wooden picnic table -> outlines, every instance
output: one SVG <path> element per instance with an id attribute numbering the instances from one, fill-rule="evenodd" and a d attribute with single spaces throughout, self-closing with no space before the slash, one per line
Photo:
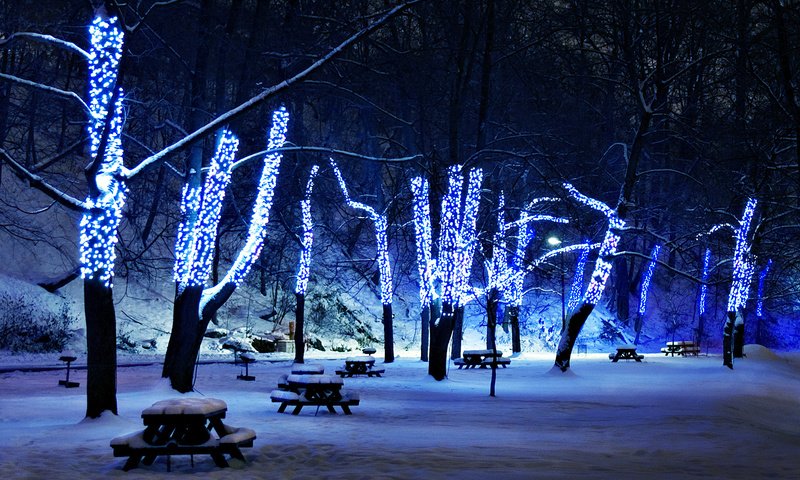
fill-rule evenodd
<path id="1" fill-rule="evenodd" d="M 291 370 L 291 374 L 299 375 L 320 374 L 324 374 L 324 366 L 319 364 L 293 364 Z"/>
<path id="2" fill-rule="evenodd" d="M 627 360 L 631 359 L 637 362 L 641 362 L 644 357 L 643 355 L 637 354 L 635 345 L 626 344 L 624 345 L 618 345 L 616 348 L 616 353 L 610 353 L 609 357 L 613 363 L 617 362 L 621 359 Z"/>
<path id="3" fill-rule="evenodd" d="M 209 454 L 219 468 L 228 466 L 224 453 L 244 461 L 240 447 L 251 447 L 256 436 L 254 430 L 226 425 L 221 421 L 226 417 L 227 406 L 224 401 L 212 398 L 180 398 L 160 401 L 145 409 L 141 415 L 145 430 L 115 438 L 111 442 L 115 457 L 129 457 L 123 469 L 128 470 L 137 467 L 140 461 L 147 465 L 152 464 L 158 455 L 167 455 L 167 467 L 170 471 L 170 455 L 180 455 Z"/>
<path id="4" fill-rule="evenodd" d="M 314 374 L 289 374 L 286 379 L 286 389 L 273 390 L 270 395 L 272 401 L 280 404 L 278 413 L 283 413 L 288 406 L 294 406 L 293 415 L 298 415 L 304 406 L 324 406 L 332 413 L 336 413 L 333 406 L 339 406 L 345 414 L 351 415 L 350 406 L 359 405 L 360 399 L 357 392 L 343 392 L 343 379 L 337 376 Z"/>
<path id="5" fill-rule="evenodd" d="M 380 377 L 385 371 L 385 369 L 374 367 L 375 362 L 375 358 L 371 356 L 356 356 L 346 358 L 344 369 L 336 370 L 336 374 L 343 378 L 346 377 L 352 377 L 356 375 L 365 375 L 369 377 L 375 376 Z"/>

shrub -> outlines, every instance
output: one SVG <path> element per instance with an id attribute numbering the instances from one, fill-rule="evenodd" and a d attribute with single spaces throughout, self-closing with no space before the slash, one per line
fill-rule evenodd
<path id="1" fill-rule="evenodd" d="M 77 319 L 72 316 L 67 305 L 63 304 L 58 312 L 47 311 L 38 305 L 26 299 L 5 294 L 0 294 L 0 349 L 6 349 L 15 352 L 55 352 L 63 349 L 70 337 L 70 327 Z"/>

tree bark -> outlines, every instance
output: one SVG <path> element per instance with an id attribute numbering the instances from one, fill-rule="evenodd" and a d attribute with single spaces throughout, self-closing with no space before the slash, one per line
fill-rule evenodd
<path id="1" fill-rule="evenodd" d="M 426 362 L 428 361 L 429 326 L 431 318 L 431 310 L 430 305 L 427 305 L 422 308 L 421 315 L 421 341 L 420 360 Z"/>
<path id="2" fill-rule="evenodd" d="M 463 322 L 464 306 L 459 306 L 455 308 L 452 335 L 452 340 L 451 359 L 461 358 L 462 344 Z"/>
<path id="3" fill-rule="evenodd" d="M 745 321 L 743 313 L 738 311 L 734 323 L 733 348 L 733 358 L 743 358 L 744 354 L 743 349 L 745 341 Z"/>
<path id="4" fill-rule="evenodd" d="M 202 286 L 189 286 L 182 292 L 176 295 L 173 312 L 173 325 L 165 357 L 162 373 L 162 377 L 169 378 L 173 389 L 182 393 L 193 391 L 193 374 L 198 352 L 194 350 L 200 320 L 199 305 L 203 290 Z"/>
<path id="5" fill-rule="evenodd" d="M 117 416 L 116 379 L 117 354 L 116 349 L 116 322 L 112 288 L 105 285 L 103 281 L 99 280 L 99 273 L 84 280 L 85 317 L 86 323 L 87 353 L 87 401 L 86 418 L 97 418 L 106 410 Z"/>
<path id="6" fill-rule="evenodd" d="M 566 372 L 570 367 L 571 353 L 577 338 L 583 326 L 594 308 L 594 304 L 583 303 L 576 311 L 572 312 L 567 323 L 567 328 L 560 340 L 557 351 L 555 362 L 555 366 Z"/>
<path id="7" fill-rule="evenodd" d="M 491 366 L 492 372 L 490 386 L 490 396 L 495 397 L 496 378 L 498 366 L 496 362 L 497 357 L 496 334 L 498 299 L 498 292 L 496 288 L 490 290 L 487 300 L 487 349 L 492 350 L 493 356 L 492 355 L 493 362 Z"/>
<path id="8" fill-rule="evenodd" d="M 304 333 L 304 317 L 305 295 L 301 293 L 296 293 L 295 329 L 294 339 L 295 351 L 294 363 L 304 363 L 304 352 L 305 348 Z"/>
<path id="9" fill-rule="evenodd" d="M 454 319 L 454 312 L 453 305 L 448 303 L 444 303 L 442 309 L 442 313 L 441 317 L 437 319 L 432 317 L 430 325 L 430 352 L 428 369 L 428 373 L 437 381 L 445 378 L 447 371 L 447 350 L 450 343 L 450 337 L 453 331 Z"/>
<path id="10" fill-rule="evenodd" d="M 384 363 L 391 363 L 394 361 L 393 334 L 393 321 L 392 304 L 383 304 L 383 317 L 384 339 Z"/>
<path id="11" fill-rule="evenodd" d="M 509 322 L 511 326 L 512 348 L 512 353 L 517 353 L 521 352 L 521 341 L 519 319 L 519 306 L 509 306 L 508 312 Z"/>
<path id="12" fill-rule="evenodd" d="M 736 313 L 729 311 L 726 314 L 726 320 L 723 329 L 723 365 L 733 370 L 733 344 L 734 326 L 736 319 Z"/>

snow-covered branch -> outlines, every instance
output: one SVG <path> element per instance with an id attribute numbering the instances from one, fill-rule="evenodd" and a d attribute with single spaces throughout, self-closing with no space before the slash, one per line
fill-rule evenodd
<path id="1" fill-rule="evenodd" d="M 178 141 L 145 159 L 134 168 L 125 170 L 124 174 L 127 178 L 131 178 L 172 154 L 188 146 L 257 106 L 278 93 L 303 80 L 349 47 L 374 31 L 393 17 L 410 6 L 420 2 L 422 0 L 412 0 L 401 4 L 389 10 L 367 26 L 355 34 L 349 37 L 331 50 L 321 58 L 291 77 L 273 86 L 266 88 L 260 93 L 234 108 L 224 113 L 205 125 Z"/>

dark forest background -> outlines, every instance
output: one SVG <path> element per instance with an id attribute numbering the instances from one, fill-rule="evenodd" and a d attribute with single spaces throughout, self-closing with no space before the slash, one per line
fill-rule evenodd
<path id="1" fill-rule="evenodd" d="M 641 157 L 626 233 L 604 303 L 623 323 L 634 313 L 640 277 L 653 244 L 665 244 L 664 265 L 655 281 L 662 293 L 674 297 L 673 306 L 662 305 L 663 321 L 693 323 L 703 249 L 711 246 L 715 264 L 710 281 L 720 323 L 728 296 L 734 240 L 728 229 L 705 235 L 714 224 L 737 221 L 749 196 L 758 199 L 753 247 L 757 262 L 751 305 L 761 267 L 774 260 L 765 287 L 767 320 L 776 326 L 763 342 L 781 346 L 797 343 L 795 318 L 800 276 L 800 7 L 797 1 L 583 0 L 419 1 L 311 76 L 228 125 L 241 139 L 239 158 L 264 149 L 271 110 L 283 103 L 291 114 L 288 138 L 292 146 L 338 149 L 355 155 L 334 154 L 356 198 L 387 213 L 396 291 L 413 305 L 417 277 L 409 179 L 420 174 L 430 178 L 434 200 L 444 194 L 447 166 L 483 167 L 485 176 L 479 231 L 487 249 L 496 223 L 498 193 L 504 191 L 510 218 L 532 197 L 566 197 L 561 182 L 570 181 L 584 193 L 615 206 L 630 155 Z M 119 16 L 127 30 L 121 80 L 126 92 L 125 163 L 130 167 L 269 87 L 299 72 L 398 1 L 257 0 L 127 1 L 106 1 L 106 10 Z M 372 223 L 347 211 L 321 151 L 285 152 L 265 250 L 249 281 L 272 299 L 276 312 L 290 312 L 299 244 L 300 202 L 311 165 L 324 166 L 312 200 L 317 235 L 311 285 L 338 281 L 346 290 L 357 277 L 378 294 Z M 75 198 L 84 198 L 83 168 L 87 162 L 86 116 L 78 104 L 64 96 L 0 77 L 0 146 L 13 158 Z M 87 28 L 102 1 L 0 0 L 0 73 L 86 96 L 86 62 L 45 42 L 5 41 L 15 32 L 38 32 L 88 47 Z M 214 137 L 177 152 L 129 183 L 116 277 L 168 280 L 185 172 L 212 155 Z M 0 163 L 0 225 L 5 241 L 57 265 L 48 274 L 68 273 L 77 266 L 76 234 L 54 235 L 50 224 L 30 220 L 35 212 L 63 215 L 63 223 L 78 222 L 69 212 L 55 213 L 50 201 L 30 193 Z M 219 262 L 227 266 L 245 236 L 260 166 L 254 161 L 237 168 L 226 202 L 219 237 Z M 530 255 L 545 248 L 543 239 L 553 232 L 568 243 L 600 239 L 606 226 L 602 216 L 566 201 L 556 209 L 575 220 L 569 229 L 539 230 Z M 529 278 L 530 285 L 555 285 L 553 269 L 544 268 Z M 485 281 L 478 257 L 472 274 L 476 286 Z M 431 201 L 435 226 L 439 201 Z"/>

